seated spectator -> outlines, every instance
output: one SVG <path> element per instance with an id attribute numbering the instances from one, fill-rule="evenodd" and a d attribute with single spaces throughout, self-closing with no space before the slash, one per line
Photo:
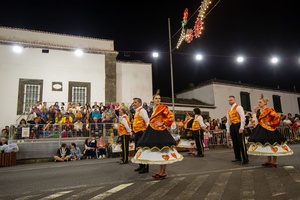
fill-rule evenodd
<path id="1" fill-rule="evenodd" d="M 99 153 L 99 155 L 98 159 L 105 158 L 106 156 L 106 143 L 104 139 L 103 140 L 103 135 L 100 135 L 99 140 L 97 142 L 97 149 Z"/>
<path id="2" fill-rule="evenodd" d="M 110 133 L 109 140 L 108 138 L 108 143 L 109 145 L 116 144 L 116 140 L 115 139 L 114 133 Z"/>
<path id="3" fill-rule="evenodd" d="M 71 160 L 76 161 L 76 160 L 80 160 L 83 156 L 83 155 L 79 147 L 77 147 L 75 143 L 71 143 L 70 148 L 71 156 Z"/>
<path id="4" fill-rule="evenodd" d="M 73 132 L 74 126 L 72 122 L 70 120 L 71 117 L 66 117 L 66 121 L 65 122 L 62 126 L 62 137 L 71 137 L 73 136 Z"/>
<path id="5" fill-rule="evenodd" d="M 108 110 L 113 109 L 114 111 L 115 107 L 114 102 L 109 102 L 111 103 L 107 105 Z"/>
<path id="6" fill-rule="evenodd" d="M 83 124 L 81 120 L 82 119 L 78 119 L 74 124 L 75 136 L 82 136 L 80 137 L 84 136 L 82 134 L 83 128 Z"/>
<path id="7" fill-rule="evenodd" d="M 119 117 L 120 116 L 116 115 L 115 110 L 110 110 L 112 111 L 108 112 L 108 114 L 111 119 L 112 120 Z"/>
<path id="8" fill-rule="evenodd" d="M 69 121 L 73 123 L 74 115 L 71 114 L 73 113 L 66 112 L 63 118 L 63 124 L 64 122 L 65 124 L 68 117 Z"/>
<path id="9" fill-rule="evenodd" d="M 119 111 L 121 107 L 118 102 L 116 102 L 115 107 L 115 113 L 117 116 L 118 118 L 119 114 Z"/>
<path id="10" fill-rule="evenodd" d="M 104 102 L 100 102 L 99 109 L 101 113 L 102 113 L 105 107 L 106 106 L 102 103 Z"/>
<path id="11" fill-rule="evenodd" d="M 45 128 L 43 129 L 46 131 L 50 131 L 52 127 L 52 123 L 53 125 L 55 121 L 54 118 L 53 120 L 50 114 L 48 114 L 50 113 L 46 114 L 45 120 L 44 120 L 46 124 Z"/>
<path id="12" fill-rule="evenodd" d="M 101 114 L 98 106 L 96 106 L 96 107 L 91 113 L 91 117 L 94 118 L 92 119 L 97 118 L 97 120 L 100 120 L 101 116 Z"/>
<path id="13" fill-rule="evenodd" d="M 102 125 L 97 117 L 94 117 L 93 119 L 93 123 L 91 125 L 91 129 L 90 127 L 91 133 L 91 135 L 93 136 L 100 137 L 98 136 L 102 134 L 103 125 Z"/>
<path id="14" fill-rule="evenodd" d="M 76 106 L 76 111 L 80 110 L 81 106 L 82 106 L 80 102 L 78 102 Z M 75 113 L 76 113 L 76 112 L 75 111 Z"/>
<path id="15" fill-rule="evenodd" d="M 75 117 L 75 121 L 79 119 L 82 120 L 83 116 L 80 110 L 76 110 Z"/>
<path id="16" fill-rule="evenodd" d="M 1 138 L 0 146 L 5 145 L 5 144 L 8 145 L 7 139 L 4 137 Z"/>
<path id="17" fill-rule="evenodd" d="M 45 114 L 50 114 L 51 117 L 54 121 L 55 122 L 56 115 L 56 111 L 54 110 L 53 106 L 50 106 L 48 112 Z M 28 123 L 28 120 L 27 121 Z"/>
<path id="18" fill-rule="evenodd" d="M 39 139 L 40 136 L 43 136 L 43 123 L 42 125 L 38 117 L 37 116 L 31 124 L 30 127 L 30 139 Z"/>
<path id="19" fill-rule="evenodd" d="M 105 132 L 107 136 L 110 135 L 111 132 L 113 132 L 113 123 L 114 123 L 110 116 L 108 115 L 106 115 L 105 119 L 102 121 L 105 125 L 104 124 L 105 128 Z"/>
<path id="20" fill-rule="evenodd" d="M 58 102 L 55 102 L 54 106 L 53 104 L 53 108 L 56 112 L 57 111 L 60 109 L 59 104 Z"/>
<path id="21" fill-rule="evenodd" d="M 60 113 L 58 113 L 55 118 L 55 124 L 63 124 L 64 122 L 64 118 L 62 114 Z"/>
<path id="22" fill-rule="evenodd" d="M 283 125 L 286 126 L 291 126 L 292 125 L 292 121 L 291 120 L 287 115 L 283 121 Z"/>
<path id="23" fill-rule="evenodd" d="M 101 120 L 103 121 L 106 117 L 107 114 L 108 116 L 108 110 L 106 106 L 103 107 L 103 112 L 101 114 Z"/>
<path id="24" fill-rule="evenodd" d="M 62 115 L 66 115 L 64 114 L 68 111 L 66 111 L 64 106 L 63 105 L 60 109 L 60 111 Z"/>
<path id="25" fill-rule="evenodd" d="M 98 105 L 97 101 L 95 101 L 92 107 L 92 111 L 96 109 L 97 109 Z"/>
<path id="26" fill-rule="evenodd" d="M 3 137 L 8 138 L 9 136 L 9 131 L 8 133 L 7 129 L 3 128 L 5 129 L 2 129 L 0 136 L 1 137 Z"/>
<path id="27" fill-rule="evenodd" d="M 92 136 L 92 138 L 89 144 L 89 145 L 92 150 L 93 151 L 91 156 L 93 157 L 91 158 L 98 158 L 96 157 L 97 145 L 97 141 L 95 136 Z"/>
<path id="28" fill-rule="evenodd" d="M 72 123 L 75 118 L 76 109 L 74 112 L 73 110 L 75 109 L 70 109 L 68 113 L 67 111 L 65 114 L 65 118 L 69 117 L 69 118 Z"/>
<path id="29" fill-rule="evenodd" d="M 48 113 L 48 111 L 47 102 L 43 102 L 43 105 L 41 107 L 41 109 L 40 109 L 43 114 L 44 119 L 45 118 L 47 113 Z"/>
<path id="30" fill-rule="evenodd" d="M 89 138 L 86 138 L 84 145 L 85 145 L 85 148 L 83 153 L 86 158 L 86 159 L 90 159 L 95 157 L 96 155 L 95 147 L 91 147 L 90 145 L 91 141 Z"/>
<path id="31" fill-rule="evenodd" d="M 18 126 L 17 127 L 17 132 L 16 139 L 23 139 L 22 136 L 22 128 L 24 128 L 29 127 L 29 126 L 24 118 L 23 117 L 20 121 Z"/>
<path id="32" fill-rule="evenodd" d="M 32 112 L 33 112 L 37 115 L 42 115 L 42 113 L 39 107 L 39 103 L 35 103 L 37 104 L 34 104 L 32 108 Z"/>
<path id="33" fill-rule="evenodd" d="M 56 155 L 54 157 L 55 162 L 57 161 L 64 162 L 62 161 L 67 161 L 71 159 L 71 155 L 70 150 L 65 143 L 62 143 L 60 148 L 57 151 Z"/>

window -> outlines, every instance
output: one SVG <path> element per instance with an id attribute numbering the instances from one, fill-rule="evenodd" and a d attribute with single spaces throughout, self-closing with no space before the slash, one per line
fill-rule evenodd
<path id="1" fill-rule="evenodd" d="M 281 103 L 280 96 L 276 95 L 274 95 L 272 96 L 273 100 L 274 108 L 276 112 L 282 113 Z"/>
<path id="2" fill-rule="evenodd" d="M 241 104 L 241 105 L 245 111 L 251 111 L 250 95 L 250 93 L 246 92 L 240 92 Z"/>
<path id="3" fill-rule="evenodd" d="M 19 83 L 18 100 L 17 115 L 26 114 L 24 113 L 29 113 L 34 104 L 38 101 L 42 101 L 43 81 L 44 80 L 24 79 L 19 79 Z"/>
<path id="4" fill-rule="evenodd" d="M 71 102 L 77 103 L 81 103 L 82 106 L 86 104 L 86 102 L 90 102 L 90 83 L 78 82 L 69 82 L 69 92 L 68 101 Z"/>

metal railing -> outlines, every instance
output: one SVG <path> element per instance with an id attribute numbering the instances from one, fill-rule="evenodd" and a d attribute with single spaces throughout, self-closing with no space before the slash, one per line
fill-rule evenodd
<path id="1" fill-rule="evenodd" d="M 109 137 L 112 132 L 117 137 L 117 131 L 114 127 L 114 123 L 91 123 L 89 124 L 83 123 L 81 129 L 77 128 L 75 124 L 37 124 L 11 125 L 11 127 L 9 135 L 9 139 L 18 140 L 38 139 L 55 138 L 71 138 L 86 137 L 90 137 L 95 136 L 96 138 L 102 135 L 105 137 Z"/>

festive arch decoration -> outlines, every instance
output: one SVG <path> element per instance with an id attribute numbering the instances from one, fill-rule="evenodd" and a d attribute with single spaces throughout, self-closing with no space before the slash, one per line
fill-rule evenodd
<path id="1" fill-rule="evenodd" d="M 177 50 L 179 48 L 183 41 L 187 41 L 185 42 L 190 43 L 192 42 L 194 38 L 196 38 L 200 37 L 201 34 L 203 29 L 204 21 L 205 14 L 208 8 L 211 3 L 211 0 L 203 0 L 199 8 L 197 17 L 193 28 L 186 28 L 186 26 L 188 19 L 188 8 L 184 9 L 182 24 L 180 37 L 176 46 Z"/>

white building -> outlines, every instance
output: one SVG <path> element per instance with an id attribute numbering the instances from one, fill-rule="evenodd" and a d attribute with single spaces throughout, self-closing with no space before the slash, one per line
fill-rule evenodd
<path id="1" fill-rule="evenodd" d="M 229 95 L 235 96 L 237 103 L 243 106 L 244 110 L 249 112 L 253 111 L 254 106 L 256 106 L 258 101 L 262 94 L 269 99 L 268 106 L 272 107 L 279 113 L 286 115 L 287 113 L 291 113 L 293 116 L 300 113 L 300 93 L 298 92 L 280 90 L 280 89 L 269 88 L 241 83 L 218 80 L 212 79 L 214 80 L 209 80 L 197 86 L 196 88 L 176 94 L 176 98 L 191 99 L 195 99 L 202 102 L 202 105 L 198 105 L 202 112 L 208 114 L 212 118 L 221 118 L 226 115 L 229 107 L 228 100 Z M 191 110 L 192 108 L 185 107 L 184 110 Z"/>
<path id="2" fill-rule="evenodd" d="M 152 77 L 148 75 L 152 73 L 152 64 L 139 62 L 123 62 L 115 60 L 118 54 L 114 49 L 114 41 L 101 39 L 28 30 L 4 27 L 0 27 L 0 92 L 2 95 L 0 107 L 1 112 L 0 119 L 0 127 L 18 123 L 19 117 L 23 117 L 24 112 L 29 112 L 32 105 L 37 101 L 48 102 L 52 105 L 55 102 L 80 102 L 84 103 L 97 101 L 106 103 L 113 102 L 123 102 L 128 105 L 132 100 L 133 97 L 140 97 L 143 101 L 150 102 L 152 98 Z M 20 45 L 22 52 L 17 53 L 12 50 L 15 45 Z M 84 52 L 81 56 L 77 56 L 73 53 L 76 49 L 80 49 Z"/>
<path id="3" fill-rule="evenodd" d="M 135 61 L 118 61 L 116 58 L 118 54 L 114 49 L 114 41 L 101 39 L 28 30 L 4 27 L 0 27 L 0 91 L 2 95 L 1 104 L 0 127 L 18 123 L 24 112 L 28 112 L 33 104 L 38 100 L 51 103 L 58 102 L 106 102 L 124 102 L 128 105 L 134 97 L 140 97 L 144 101 L 149 103 L 152 99 L 152 75 L 152 64 Z M 261 94 L 269 98 L 269 106 L 274 107 L 279 113 L 288 114 L 286 113 L 299 114 L 300 93 L 239 83 L 216 80 L 210 80 L 201 84 L 194 89 L 176 94 L 174 109 L 176 114 L 183 114 L 187 111 L 192 111 L 194 107 L 199 107 L 205 116 L 213 118 L 220 118 L 225 115 L 229 106 L 227 100 L 229 95 L 234 95 L 239 103 L 248 111 L 252 111 Z M 169 104 L 169 109 L 173 109 L 171 98 L 162 98 L 163 103 Z M 17 53 L 13 52 L 13 46 L 20 45 L 22 52 Z M 80 48 L 84 53 L 80 56 L 76 56 L 73 51 Z"/>

